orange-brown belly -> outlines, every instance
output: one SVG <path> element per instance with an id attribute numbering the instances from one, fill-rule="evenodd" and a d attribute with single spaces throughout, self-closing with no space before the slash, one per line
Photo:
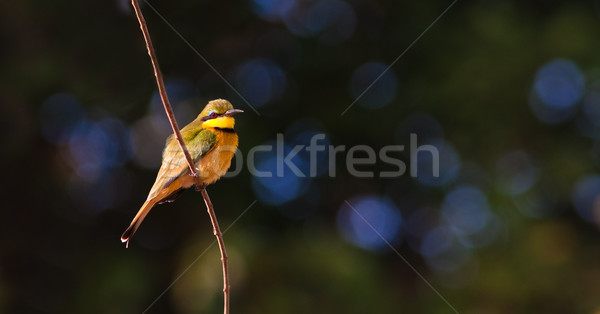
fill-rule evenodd
<path id="1" fill-rule="evenodd" d="M 213 130 L 217 135 L 216 142 L 214 148 L 200 159 L 197 166 L 199 170 L 201 180 L 206 184 L 210 184 L 218 180 L 221 176 L 225 174 L 231 165 L 231 161 L 238 145 L 238 137 L 236 133 L 232 132 L 225 132 L 217 130 Z"/>

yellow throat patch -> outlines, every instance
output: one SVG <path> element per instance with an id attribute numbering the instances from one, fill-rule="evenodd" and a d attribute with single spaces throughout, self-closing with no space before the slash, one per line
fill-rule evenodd
<path id="1" fill-rule="evenodd" d="M 235 119 L 232 117 L 224 116 L 208 120 L 204 122 L 203 121 L 202 127 L 205 128 L 211 127 L 222 128 L 233 128 L 235 124 Z"/>

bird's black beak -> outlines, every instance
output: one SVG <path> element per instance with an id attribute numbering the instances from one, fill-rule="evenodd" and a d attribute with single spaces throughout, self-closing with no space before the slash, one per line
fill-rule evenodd
<path id="1" fill-rule="evenodd" d="M 226 116 L 232 116 L 238 113 L 242 113 L 243 111 L 244 110 L 236 109 L 232 109 L 227 111 L 223 114 Z"/>

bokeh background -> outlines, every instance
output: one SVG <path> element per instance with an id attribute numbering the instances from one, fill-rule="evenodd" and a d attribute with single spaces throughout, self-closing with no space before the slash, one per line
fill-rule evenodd
<path id="1" fill-rule="evenodd" d="M 247 112 L 236 119 L 242 156 L 257 145 L 273 143 L 278 133 L 284 134 L 286 152 L 296 145 L 307 144 L 312 134 L 325 133 L 322 144 L 354 146 L 408 145 L 410 132 L 418 135 L 419 144 L 435 145 L 441 153 L 440 178 L 432 177 L 427 156 L 418 159 L 419 177 L 355 178 L 346 171 L 344 154 L 338 155 L 336 177 L 328 176 L 328 159 L 320 153 L 317 178 L 298 178 L 287 170 L 282 178 L 254 178 L 244 165 L 240 175 L 222 180 L 208 189 L 216 208 L 230 256 L 233 313 L 454 313 L 451 308 L 345 204 L 347 199 L 459 313 L 600 313 L 600 1 L 458 1 L 378 82 L 344 114 L 340 115 L 452 2 L 448 1 L 249 0 L 245 1 L 150 1 L 153 5 L 261 115 L 257 115 L 148 5 L 142 4 L 166 80 L 167 89 L 181 127 L 191 121 L 211 98 L 225 98 Z M 145 199 L 159 166 L 162 147 L 170 128 L 157 95 L 154 79 L 138 25 L 128 1 L 22 1 L 0 2 L 0 64 L 2 151 L 2 217 L 0 221 L 0 313 L 140 313 L 218 313 L 222 311 L 221 270 L 217 246 L 200 255 L 215 240 L 200 193 L 187 192 L 177 202 L 155 207 L 127 250 L 118 238 Z M 256 155 L 258 170 L 276 170 L 275 152 Z M 395 171 L 396 166 L 380 162 L 358 168 L 364 171 Z M 306 171 L 309 154 L 300 153 L 293 161 Z M 395 154 L 409 166 L 409 152 Z M 177 277 L 176 283 L 157 299 Z"/>

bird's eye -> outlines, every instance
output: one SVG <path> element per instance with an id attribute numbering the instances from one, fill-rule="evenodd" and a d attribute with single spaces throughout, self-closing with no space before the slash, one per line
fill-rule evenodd
<path id="1" fill-rule="evenodd" d="M 210 112 L 209 115 L 210 118 L 215 118 L 217 117 L 217 113 L 213 111 L 214 112 Z"/>

